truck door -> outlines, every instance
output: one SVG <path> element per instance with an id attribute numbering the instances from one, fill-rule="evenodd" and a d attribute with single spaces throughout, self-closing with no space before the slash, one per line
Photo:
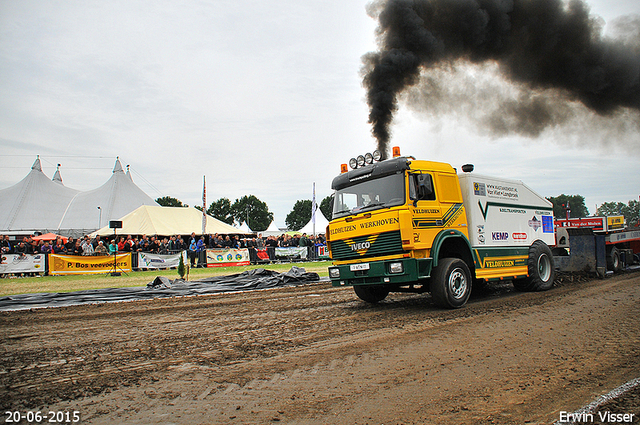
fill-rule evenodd
<path id="1" fill-rule="evenodd" d="M 414 241 L 416 249 L 427 249 L 431 247 L 432 242 L 442 225 L 442 216 L 439 204 L 437 201 L 436 190 L 433 175 L 428 173 L 409 173 L 409 195 L 411 202 L 410 209 L 412 218 Z"/>

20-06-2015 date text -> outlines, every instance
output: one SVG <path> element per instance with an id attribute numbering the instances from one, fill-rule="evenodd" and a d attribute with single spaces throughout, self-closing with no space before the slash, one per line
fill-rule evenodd
<path id="1" fill-rule="evenodd" d="M 16 411 L 4 411 L 4 423 L 7 424 L 12 423 L 17 424 L 26 421 L 26 423 L 54 423 L 61 424 L 80 423 L 80 411 L 50 411 L 46 412 L 38 411 L 28 411 L 24 412 Z"/>

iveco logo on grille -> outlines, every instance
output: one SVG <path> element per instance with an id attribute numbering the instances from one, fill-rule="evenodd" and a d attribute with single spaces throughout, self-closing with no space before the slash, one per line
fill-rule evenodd
<path id="1" fill-rule="evenodd" d="M 355 243 L 350 245 L 352 251 L 357 251 L 369 249 L 371 245 L 370 242 L 364 242 L 360 243 Z"/>

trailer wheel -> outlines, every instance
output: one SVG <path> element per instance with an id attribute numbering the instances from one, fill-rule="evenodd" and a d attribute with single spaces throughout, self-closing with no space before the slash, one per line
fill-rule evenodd
<path id="1" fill-rule="evenodd" d="M 545 291 L 551 288 L 553 284 L 555 276 L 555 272 L 553 264 L 553 257 L 551 251 L 547 245 L 540 241 L 535 241 L 531 246 L 529 250 L 528 267 L 528 278 L 518 279 L 512 281 L 516 290 L 523 291 Z"/>
<path id="2" fill-rule="evenodd" d="M 459 308 L 465 305 L 471 293 L 472 285 L 469 268 L 465 262 L 457 258 L 445 258 L 440 260 L 438 266 L 434 268 L 431 280 L 431 284 L 430 288 L 432 297 L 436 305 L 446 308 Z"/>
<path id="3" fill-rule="evenodd" d="M 621 266 L 620 255 L 619 251 L 616 247 L 612 247 L 609 251 L 606 258 L 607 264 L 607 269 L 613 271 L 615 274 L 621 270 Z"/>
<path id="4" fill-rule="evenodd" d="M 385 299 L 389 293 L 389 289 L 382 285 L 355 285 L 353 287 L 356 294 L 361 300 L 371 303 L 376 303 Z"/>

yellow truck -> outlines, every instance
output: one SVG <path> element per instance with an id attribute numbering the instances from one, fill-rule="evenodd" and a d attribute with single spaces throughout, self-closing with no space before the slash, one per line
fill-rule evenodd
<path id="1" fill-rule="evenodd" d="M 460 174 L 449 164 L 401 156 L 398 148 L 393 148 L 393 158 L 380 161 L 378 152 L 350 160 L 351 170 L 343 163 L 341 173 L 331 182 L 334 194 L 332 219 L 327 228 L 326 237 L 333 264 L 328 271 L 333 286 L 353 286 L 356 295 L 364 301 L 375 303 L 381 301 L 391 292 L 430 292 L 435 303 L 445 308 L 459 308 L 466 304 L 474 284 L 481 285 L 491 281 L 512 280 L 516 288 L 523 291 L 545 291 L 552 286 L 555 274 L 550 246 L 555 242 L 552 204 L 520 181 L 494 178 L 475 174 L 471 165 L 464 165 Z"/>

